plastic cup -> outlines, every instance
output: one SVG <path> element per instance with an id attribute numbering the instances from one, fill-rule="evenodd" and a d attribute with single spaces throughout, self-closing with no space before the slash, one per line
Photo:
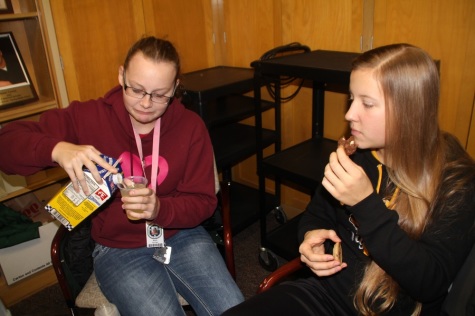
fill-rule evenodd
<path id="1" fill-rule="evenodd" d="M 145 188 L 147 187 L 148 181 L 145 177 L 141 176 L 130 176 L 128 177 L 124 177 L 122 183 L 117 184 L 120 190 L 122 196 L 125 197 L 129 196 L 130 191 L 134 189 Z M 128 219 L 133 220 L 139 220 L 139 218 L 134 218 L 136 217 L 131 216 L 126 212 Z M 139 213 L 143 212 L 143 210 L 132 210 L 135 212 Z"/>

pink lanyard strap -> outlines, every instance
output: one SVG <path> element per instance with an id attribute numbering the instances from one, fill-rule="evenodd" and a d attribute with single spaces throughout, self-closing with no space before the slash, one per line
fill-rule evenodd
<path id="1" fill-rule="evenodd" d="M 151 183 L 151 187 L 154 192 L 156 192 L 157 178 L 158 172 L 159 156 L 160 136 L 161 118 L 158 118 L 155 124 L 153 136 L 153 143 L 152 160 Z M 144 165 L 144 159 L 143 154 L 142 143 L 141 139 L 139 135 L 134 128 L 133 130 L 138 151 L 141 163 L 144 176 L 146 177 Z"/>

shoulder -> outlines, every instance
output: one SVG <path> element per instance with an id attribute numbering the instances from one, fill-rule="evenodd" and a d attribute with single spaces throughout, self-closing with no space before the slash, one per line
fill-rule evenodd
<path id="1" fill-rule="evenodd" d="M 174 127 L 186 130 L 206 130 L 207 128 L 202 118 L 195 112 L 186 108 L 179 99 L 174 99 L 174 101 L 172 102 L 164 115 L 164 117 L 168 123 L 170 128 Z"/>
<path id="2" fill-rule="evenodd" d="M 472 223 L 471 225 L 475 228 L 475 165 L 472 160 L 467 154 L 456 157 L 447 160 L 444 166 L 442 176 L 433 202 L 434 214 L 435 217 L 444 217 L 450 221 L 457 217 L 464 218 L 465 223 Z"/>
<path id="3" fill-rule="evenodd" d="M 102 97 L 97 98 L 84 101 L 80 101 L 76 100 L 71 102 L 67 109 L 75 110 L 81 112 L 96 113 L 106 111 L 108 112 L 117 110 L 118 107 L 125 110 L 123 102 L 123 98 L 121 90 L 121 85 L 115 87 L 110 90 Z"/>
<path id="4" fill-rule="evenodd" d="M 468 191 L 475 195 L 475 161 L 464 149 L 456 137 L 448 133 L 444 133 L 445 159 L 442 171 L 442 178 L 440 184 L 441 187 L 445 187 L 449 192 L 454 191 Z"/>

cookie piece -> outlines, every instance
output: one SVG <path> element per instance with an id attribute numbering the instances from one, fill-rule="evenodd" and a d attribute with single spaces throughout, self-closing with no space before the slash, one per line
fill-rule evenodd
<path id="1" fill-rule="evenodd" d="M 342 262 L 342 251 L 341 244 L 340 242 L 336 242 L 333 247 L 333 255 L 334 259 L 340 262 Z"/>
<path id="2" fill-rule="evenodd" d="M 353 154 L 356 150 L 357 149 L 357 145 L 354 139 L 354 136 L 350 136 L 347 140 L 343 137 L 338 140 L 338 146 L 343 146 L 346 154 L 349 156 Z"/>

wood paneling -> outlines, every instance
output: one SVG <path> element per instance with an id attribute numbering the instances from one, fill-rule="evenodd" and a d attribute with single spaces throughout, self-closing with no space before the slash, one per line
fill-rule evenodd
<path id="1" fill-rule="evenodd" d="M 249 67 L 252 61 L 259 59 L 262 54 L 276 46 L 281 45 L 280 32 L 277 35 L 275 24 L 276 12 L 279 12 L 280 2 L 273 0 L 223 0 L 224 28 L 218 36 L 219 40 L 224 40 L 225 58 L 223 62 L 227 65 Z"/>
<path id="2" fill-rule="evenodd" d="M 470 128 L 468 134 L 468 138 L 466 146 L 468 152 L 471 156 L 471 157 L 475 159 L 475 93 L 474 95 L 471 117 L 471 123 Z"/>
<path id="3" fill-rule="evenodd" d="M 426 0 L 422 1 L 404 0 L 377 0 L 375 6 L 374 47 L 392 43 L 405 42 L 418 46 L 429 52 L 434 59 L 439 59 L 441 63 L 441 90 L 440 117 L 441 128 L 454 134 L 465 144 L 467 140 L 472 108 L 473 97 L 475 89 L 475 1 L 469 0 L 448 1 L 444 0 Z"/>
<path id="4" fill-rule="evenodd" d="M 284 0 L 282 7 L 282 27 L 284 43 L 296 41 L 309 46 L 312 50 L 319 49 L 358 52 L 360 48 L 360 37 L 362 30 L 362 16 L 363 10 L 361 1 L 354 1 L 350 0 L 340 1 L 311 0 L 301 1 Z M 295 101 L 288 103 L 284 109 L 285 124 L 288 124 L 287 132 L 284 136 L 284 144 L 290 145 L 310 137 L 311 127 L 310 118 L 311 92 L 304 88 L 301 94 Z M 343 118 L 347 104 L 347 95 L 327 93 L 325 109 L 325 137 L 338 138 L 344 133 L 346 126 Z"/>
<path id="5" fill-rule="evenodd" d="M 51 0 L 51 6 L 60 52 L 62 58 L 65 78 L 69 100 L 86 100 L 102 96 L 112 87 L 118 83 L 118 67 L 122 64 L 128 49 L 145 31 L 144 26 L 143 10 L 141 2 L 132 0 L 121 0 L 119 6 L 116 0 L 103 0 L 99 1 L 91 0 L 71 1 Z"/>
<path id="6" fill-rule="evenodd" d="M 362 30 L 362 17 L 363 11 L 362 2 L 349 0 L 340 1 L 310 0 L 295 1 L 291 0 L 273 1 L 258 1 L 257 5 L 252 1 L 224 1 L 230 7 L 224 12 L 233 15 L 232 20 L 237 21 L 228 36 L 234 40 L 236 35 L 246 39 L 254 45 L 229 45 L 231 61 L 236 61 L 239 54 L 247 56 L 249 50 L 254 51 L 254 56 L 259 56 L 267 50 L 280 45 L 296 42 L 309 46 L 312 50 L 321 49 L 356 52 L 360 50 L 360 37 Z M 286 148 L 311 137 L 311 89 L 303 88 L 297 97 L 292 101 L 282 104 L 282 146 Z M 344 117 L 347 107 L 347 94 L 326 92 L 324 136 L 336 139 L 345 133 L 347 126 Z M 257 184 L 255 169 L 255 159 L 251 158 L 234 169 L 235 178 L 249 185 Z M 303 209 L 308 202 L 310 196 L 284 186 L 282 192 L 282 203 L 294 207 Z M 264 126 L 273 127 L 273 113 L 268 113 L 264 118 Z M 288 95 L 295 90 L 295 85 L 283 91 L 283 95 Z M 273 191 L 272 181 L 268 181 L 267 188 L 269 192 Z M 272 150 L 266 150 L 266 154 L 272 153 Z M 241 32 L 246 34 L 237 35 L 233 34 Z M 241 44 L 247 44 L 242 39 Z M 256 50 L 257 46 L 261 51 Z"/>
<path id="7" fill-rule="evenodd" d="M 64 73 L 68 90 L 69 100 L 85 100 L 101 96 L 117 83 L 118 68 L 123 62 L 128 49 L 136 40 L 145 35 L 152 35 L 168 39 L 175 45 L 181 56 L 182 62 L 182 70 L 186 72 L 215 65 L 212 27 L 211 2 L 206 0 L 189 1 L 185 0 L 145 0 L 141 1 L 131 0 L 121 0 L 119 6 L 116 0 L 96 0 L 73 1 L 51 0 L 51 4 L 60 50 L 64 65 Z"/>
<path id="8" fill-rule="evenodd" d="M 215 55 L 213 41 L 213 23 L 212 4 L 210 0 L 144 0 L 144 14 L 147 34 L 152 35 L 170 40 L 176 47 L 181 57 L 182 67 L 182 71 L 186 72 L 209 67 L 215 65 Z"/>

